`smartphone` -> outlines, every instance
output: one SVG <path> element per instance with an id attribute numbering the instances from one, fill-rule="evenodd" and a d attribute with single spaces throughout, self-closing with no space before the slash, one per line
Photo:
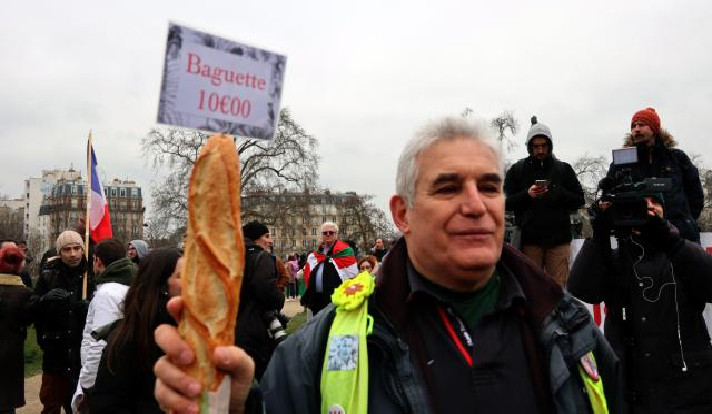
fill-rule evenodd
<path id="1" fill-rule="evenodd" d="M 536 186 L 541 187 L 547 187 L 549 183 L 549 180 L 536 180 L 535 183 Z"/>

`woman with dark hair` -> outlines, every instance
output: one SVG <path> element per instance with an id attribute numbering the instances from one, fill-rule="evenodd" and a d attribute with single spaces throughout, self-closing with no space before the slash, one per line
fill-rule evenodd
<path id="1" fill-rule="evenodd" d="M 11 245 L 0 249 L 0 364 L 3 368 L 0 372 L 0 413 L 15 413 L 15 408 L 25 406 L 24 393 L 24 383 L 23 346 L 26 335 L 26 327 L 30 321 L 27 305 L 32 294 L 32 290 L 25 286 L 18 275 L 23 263 L 24 255 L 18 247 Z"/>
<path id="2" fill-rule="evenodd" d="M 152 367 L 162 353 L 155 343 L 153 333 L 158 325 L 167 323 L 175 325 L 175 322 L 169 315 L 165 307 L 170 296 L 169 292 L 176 294 L 175 284 L 169 281 L 177 278 L 182 266 L 179 250 L 173 249 L 158 249 L 153 251 L 140 261 L 137 277 L 133 281 L 127 293 L 123 306 L 123 319 L 116 322 L 108 337 L 108 342 L 101 359 L 93 396 L 90 402 L 90 412 L 109 413 L 157 413 L 161 411 L 153 395 L 155 380 Z"/>

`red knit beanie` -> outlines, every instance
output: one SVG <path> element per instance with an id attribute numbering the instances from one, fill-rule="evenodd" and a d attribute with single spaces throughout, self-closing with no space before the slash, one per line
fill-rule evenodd
<path id="1" fill-rule="evenodd" d="M 0 273 L 17 274 L 20 270 L 22 266 L 22 262 L 24 258 L 24 255 L 20 249 L 14 246 L 8 246 L 0 249 Z"/>
<path id="2" fill-rule="evenodd" d="M 631 125 L 637 121 L 642 122 L 649 126 L 654 133 L 659 133 L 661 128 L 661 122 L 659 117 L 654 108 L 649 107 L 639 111 L 634 114 L 631 121 Z"/>

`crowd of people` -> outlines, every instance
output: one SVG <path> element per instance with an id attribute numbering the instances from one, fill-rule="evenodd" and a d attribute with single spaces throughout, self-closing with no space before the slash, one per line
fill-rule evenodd
<path id="1" fill-rule="evenodd" d="M 39 345 L 43 352 L 40 398 L 44 413 L 75 412 L 160 412 L 153 391 L 155 380 L 152 367 L 162 352 L 153 341 L 153 332 L 161 324 L 176 324 L 165 308 L 169 298 L 180 294 L 181 252 L 177 249 L 151 249 L 144 240 L 131 240 L 126 246 L 116 239 L 105 239 L 87 246 L 79 231 L 67 230 L 60 234 L 52 251 L 46 254 L 34 287 L 27 271 L 26 244 L 4 239 L 0 248 L 0 316 L 8 339 L 0 354 L 0 361 L 8 362 L 7 369 L 0 377 L 7 391 L 0 400 L 0 413 L 11 412 L 24 405 L 22 352 L 28 326 L 34 324 Z M 288 319 L 280 313 L 286 300 L 296 300 L 305 295 L 299 293 L 299 282 L 304 283 L 304 270 L 308 255 L 291 254 L 283 261 L 272 254 L 272 243 L 267 225 L 252 221 L 242 228 L 246 246 L 246 261 L 235 342 L 247 352 L 256 364 L 255 378 L 261 378 L 275 348 L 283 338 Z M 335 241 L 338 227 L 333 223 L 324 223 L 324 242 Z M 327 302 L 334 289 L 341 283 L 340 279 L 319 290 Z M 375 255 L 362 258 L 369 266 L 360 268 L 374 273 L 377 266 Z M 383 256 L 387 250 L 379 238 L 375 248 Z M 332 270 L 328 263 L 326 273 L 330 278 Z"/>
<path id="2" fill-rule="evenodd" d="M 388 205 L 401 237 L 388 246 L 380 237 L 366 254 L 360 256 L 354 244 L 339 238 L 339 225 L 323 222 L 319 247 L 306 255 L 273 256 L 269 227 L 254 221 L 243 225 L 246 252 L 235 346 L 217 347 L 214 356 L 216 365 L 231 376 L 230 411 L 254 413 L 477 412 L 532 413 L 712 413 L 712 345 L 701 311 L 712 299 L 712 257 L 702 249 L 696 220 L 702 208 L 702 189 L 698 171 L 664 128 L 655 109 L 647 108 L 635 113 L 623 145 L 636 148 L 637 164 L 612 164 L 608 174 L 613 196 L 592 202 L 590 212 L 593 234 L 570 265 L 571 213 L 584 205 L 583 189 L 570 165 L 554 156 L 552 130 L 534 117 L 526 141 L 529 154 L 505 172 L 499 146 L 463 119 L 447 118 L 423 127 L 406 145 L 398 161 L 394 195 Z M 131 241 L 127 248 L 113 239 L 99 241 L 87 262 L 80 234 L 65 230 L 56 241 L 57 256 L 48 259 L 32 291 L 19 276 L 25 254 L 10 243 L 0 248 L 0 327 L 11 338 L 0 352 L 3 361 L 14 361 L 0 379 L 8 392 L 0 400 L 0 412 L 22 405 L 22 372 L 22 340 L 27 325 L 34 322 L 44 354 L 41 399 L 46 412 L 154 412 L 197 413 L 201 384 L 179 368 L 192 364 L 196 356 L 174 327 L 184 305 L 180 297 L 181 252 L 174 249 L 151 249 L 141 240 Z M 621 174 L 638 182 L 650 177 L 670 179 L 666 189 L 634 186 L 634 223 L 620 219 L 622 202 L 614 194 L 630 182 L 621 179 Z M 284 334 L 287 318 L 279 313 L 287 300 L 298 300 L 307 309 L 309 322 L 288 337 Z M 504 243 L 505 210 L 513 211 L 520 236 L 516 245 Z M 606 304 L 608 311 L 603 334 L 582 302 Z"/>

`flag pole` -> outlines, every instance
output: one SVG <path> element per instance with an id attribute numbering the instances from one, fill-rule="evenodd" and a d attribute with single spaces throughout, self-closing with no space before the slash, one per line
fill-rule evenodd
<path id="1" fill-rule="evenodd" d="M 87 196 L 86 201 L 85 232 L 85 247 L 84 251 L 85 255 L 86 268 L 83 275 L 82 282 L 82 300 L 87 300 L 87 290 L 88 268 L 93 265 L 89 261 L 90 231 L 90 217 L 91 195 L 92 190 L 91 187 L 92 178 L 91 163 L 92 141 L 92 133 L 90 129 L 88 138 L 87 155 L 87 186 L 85 187 Z"/>

